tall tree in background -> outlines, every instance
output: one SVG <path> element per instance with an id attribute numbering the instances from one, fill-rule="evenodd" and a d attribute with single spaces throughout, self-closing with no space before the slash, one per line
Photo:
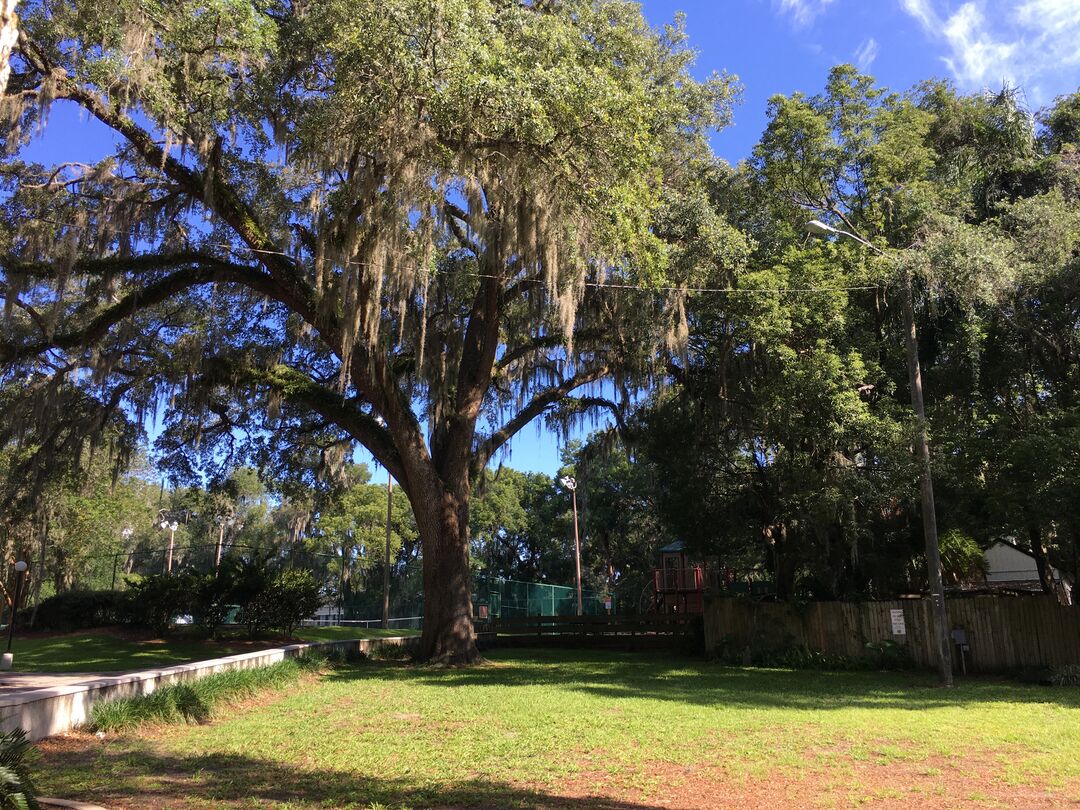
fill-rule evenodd
<path id="1" fill-rule="evenodd" d="M 732 566 L 764 566 L 780 591 L 829 597 L 890 594 L 921 583 L 906 570 L 922 565 L 914 530 L 918 515 L 910 448 L 907 370 L 897 284 L 912 274 L 931 435 L 942 446 L 934 471 L 941 474 L 943 528 L 975 532 L 985 543 L 1007 532 L 1054 546 L 1071 519 L 1059 500 L 1074 464 L 1067 450 L 1075 371 L 1076 198 L 1075 97 L 1063 99 L 1045 114 L 1040 138 L 1011 92 L 962 96 L 946 85 L 927 82 L 906 95 L 887 93 L 849 67 L 838 67 L 819 96 L 776 97 L 770 108 L 771 120 L 751 163 L 709 179 L 713 206 L 754 241 L 742 270 L 718 274 L 710 285 L 736 291 L 696 296 L 689 303 L 691 333 L 686 360 L 672 366 L 673 388 L 659 393 L 643 416 L 644 454 L 662 469 L 657 481 L 666 523 L 688 540 L 719 549 Z M 875 241 L 891 255 L 885 260 L 853 241 L 806 241 L 802 225 L 813 217 Z M 1030 532 L 1019 518 L 1025 511 L 1038 519 Z"/>
<path id="2" fill-rule="evenodd" d="M 212 463 L 314 443 L 331 467 L 358 441 L 400 482 L 412 505 L 423 547 L 425 606 L 422 655 L 437 662 L 474 660 L 467 554 L 470 489 L 489 461 L 523 427 L 582 387 L 613 377 L 624 392 L 651 377 L 660 347 L 686 333 L 679 309 L 661 296 L 624 294 L 607 283 L 684 284 L 650 227 L 666 181 L 678 177 L 686 155 L 703 151 L 702 133 L 725 117 L 732 90 L 730 81 L 695 82 L 681 29 L 651 30 L 635 2 L 570 0 L 536 6 L 511 0 L 328 0 L 316 4 L 215 0 L 197 5 L 140 0 L 39 0 L 25 4 L 12 78 L 2 104 L 9 147 L 37 132 L 51 103 L 73 103 L 120 138 L 117 154 L 98 164 L 4 165 L 7 196 L 0 236 L 7 311 L 0 354 L 7 379 L 29 374 L 76 379 L 106 402 L 121 401 L 140 418 L 166 404 L 173 453 Z"/>
<path id="3" fill-rule="evenodd" d="M 10 59 L 17 42 L 18 36 L 16 9 L 17 0 L 0 0 L 0 94 L 5 92 L 10 72 Z"/>

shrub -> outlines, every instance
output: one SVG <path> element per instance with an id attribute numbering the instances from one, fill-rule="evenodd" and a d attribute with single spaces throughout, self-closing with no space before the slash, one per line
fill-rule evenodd
<path id="1" fill-rule="evenodd" d="M 986 576 L 987 562 L 982 550 L 974 539 L 957 529 L 952 529 L 942 534 L 939 541 L 943 572 L 947 581 L 957 583 L 980 581 Z"/>
<path id="2" fill-rule="evenodd" d="M 368 657 L 373 661 L 407 661 L 413 658 L 413 655 L 407 647 L 401 645 L 391 644 L 378 644 L 371 647 Z M 352 657 L 363 661 L 363 653 L 350 651 L 346 656 L 346 661 L 350 661 Z"/>
<path id="3" fill-rule="evenodd" d="M 272 626 L 273 614 L 273 603 L 268 594 L 273 578 L 273 572 L 269 561 L 266 557 L 256 556 L 250 560 L 235 558 L 230 559 L 227 566 L 223 565 L 219 576 L 226 576 L 232 582 L 232 598 L 235 604 L 239 606 L 238 621 L 246 627 L 249 637 L 253 637 L 258 633 Z"/>
<path id="4" fill-rule="evenodd" d="M 867 642 L 865 646 L 868 653 L 867 657 L 873 669 L 908 669 L 914 667 L 914 660 L 909 649 L 906 645 L 890 639 L 886 639 L 878 642 Z"/>
<path id="5" fill-rule="evenodd" d="M 197 577 L 195 591 L 191 606 L 191 611 L 194 622 L 207 633 L 210 638 L 216 638 L 218 632 L 234 606 L 233 602 L 235 586 L 227 572 L 219 572 L 218 577 L 212 574 Z"/>
<path id="6" fill-rule="evenodd" d="M 275 572 L 268 561 L 260 558 L 247 562 L 239 561 L 234 572 L 233 600 L 240 606 L 239 621 L 246 626 L 249 636 L 253 636 L 262 631 L 274 629 L 282 631 L 286 636 L 291 635 L 300 622 L 314 613 L 320 604 L 321 588 L 310 571 L 298 569 L 286 569 Z"/>
<path id="7" fill-rule="evenodd" d="M 170 624 L 178 614 L 190 614 L 197 625 L 214 638 L 232 609 L 238 608 L 238 621 L 246 627 L 249 637 L 273 628 L 290 636 L 300 622 L 314 613 L 319 606 L 321 588 L 310 571 L 297 569 L 276 570 L 268 557 L 256 556 L 250 560 L 234 557 L 225 560 L 216 574 L 202 575 L 188 569 L 171 575 L 153 575 L 138 581 L 131 581 L 128 612 L 136 622 L 160 634 L 167 632 Z"/>
<path id="8" fill-rule="evenodd" d="M 118 591 L 93 591 L 77 590 L 54 595 L 42 601 L 38 607 L 36 615 L 30 610 L 21 610 L 19 621 L 25 627 L 33 616 L 33 629 L 54 632 L 68 632 L 97 627 L 128 623 L 132 620 L 132 604 L 130 593 Z"/>
<path id="9" fill-rule="evenodd" d="M 1054 686 L 1065 686 L 1080 687 L 1080 665 L 1074 664 L 1069 665 L 1062 665 L 1051 668 L 1050 681 Z"/>
<path id="10" fill-rule="evenodd" d="M 162 635 L 167 632 L 172 621 L 177 615 L 190 612 L 194 604 L 197 594 L 200 577 L 192 572 L 184 571 L 173 575 L 159 574 L 147 577 L 140 581 L 131 583 L 131 596 L 132 614 L 136 623 L 149 628 L 156 634 Z"/>
<path id="11" fill-rule="evenodd" d="M 867 654 L 860 656 L 852 656 L 819 652 L 800 645 L 790 645 L 768 650 L 756 649 L 752 650 L 738 646 L 732 638 L 726 637 L 716 649 L 717 656 L 722 663 L 735 665 L 842 671 L 860 671 L 890 669 L 909 669 L 914 663 L 907 648 L 890 640 L 866 643 Z"/>
<path id="12" fill-rule="evenodd" d="M 39 807 L 35 794 L 35 790 L 29 777 L 28 764 L 33 752 L 25 732 L 21 729 L 16 729 L 0 736 L 0 810 L 35 810 Z"/>
<path id="13" fill-rule="evenodd" d="M 301 622 L 315 613 L 321 603 L 321 588 L 309 570 L 291 569 L 279 572 L 272 582 L 268 591 L 268 597 L 272 600 L 270 626 L 283 632 L 288 638 Z"/>

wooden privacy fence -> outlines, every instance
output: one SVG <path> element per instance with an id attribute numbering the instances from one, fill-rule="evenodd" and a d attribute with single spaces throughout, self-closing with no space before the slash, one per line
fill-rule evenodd
<path id="1" fill-rule="evenodd" d="M 650 614 L 638 616 L 549 616 L 514 617 L 495 619 L 478 630 L 494 634 L 499 645 L 591 646 L 622 647 L 633 649 L 682 647 L 694 644 L 695 636 L 700 650 L 700 618 L 681 614 Z"/>
<path id="2" fill-rule="evenodd" d="M 720 598 L 709 601 L 705 610 L 705 642 L 708 653 L 726 649 L 774 652 L 797 647 L 827 654 L 854 657 L 868 655 L 867 644 L 889 640 L 905 646 L 918 666 L 934 667 L 933 638 L 929 599 L 853 603 L 817 602 L 800 604 L 760 603 L 738 598 Z M 962 630 L 968 644 L 963 659 L 968 672 L 999 672 L 1028 667 L 1080 664 L 1080 609 L 1060 605 L 1051 595 L 1023 597 L 977 597 L 948 599 L 947 606 L 951 630 Z M 954 645 L 954 664 L 958 670 L 962 664 Z"/>

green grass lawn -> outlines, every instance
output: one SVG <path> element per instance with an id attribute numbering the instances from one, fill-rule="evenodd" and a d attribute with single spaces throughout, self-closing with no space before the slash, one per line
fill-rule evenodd
<path id="1" fill-rule="evenodd" d="M 16 638 L 14 647 L 16 672 L 111 672 L 167 666 L 212 658 L 280 645 L 288 642 L 271 638 L 251 642 L 237 636 L 227 636 L 219 641 L 208 641 L 179 630 L 175 635 L 165 639 L 139 639 L 109 632 L 79 633 L 53 636 Z M 303 641 L 324 641 L 412 634 L 416 631 L 400 631 L 343 627 L 300 628 L 296 635 Z"/>
<path id="2" fill-rule="evenodd" d="M 838 673 L 731 668 L 697 661 L 620 653 L 504 650 L 492 653 L 488 664 L 468 669 L 440 669 L 376 661 L 340 670 L 226 710 L 204 725 L 158 726 L 100 741 L 86 734 L 46 741 L 36 774 L 45 795 L 86 799 L 113 808 L 177 808 L 562 807 L 640 808 L 683 807 L 1073 807 L 1080 792 L 1080 691 L 967 678 L 953 691 L 936 689 L 931 676 L 919 674 Z"/>

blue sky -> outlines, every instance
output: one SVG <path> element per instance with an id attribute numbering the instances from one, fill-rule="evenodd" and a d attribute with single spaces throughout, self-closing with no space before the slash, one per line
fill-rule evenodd
<path id="1" fill-rule="evenodd" d="M 670 22 L 678 12 L 684 12 L 691 43 L 699 55 L 695 71 L 701 76 L 720 70 L 738 75 L 745 89 L 732 126 L 712 138 L 716 153 L 733 163 L 747 156 L 764 128 L 767 99 L 772 95 L 819 91 L 831 66 L 848 61 L 875 75 L 881 83 L 899 91 L 931 76 L 951 79 L 963 91 L 1000 88 L 1004 81 L 1021 86 L 1031 108 L 1043 107 L 1059 95 L 1077 90 L 1080 83 L 1080 0 L 757 0 L 643 0 L 644 13 L 655 26 Z M 55 109 L 47 137 L 32 145 L 26 156 L 44 160 L 55 159 L 61 146 L 70 160 L 70 145 L 77 141 L 84 160 L 109 152 L 110 134 L 66 110 Z M 507 463 L 517 468 L 553 473 L 559 465 L 559 442 L 554 435 L 530 425 L 513 441 Z"/>

